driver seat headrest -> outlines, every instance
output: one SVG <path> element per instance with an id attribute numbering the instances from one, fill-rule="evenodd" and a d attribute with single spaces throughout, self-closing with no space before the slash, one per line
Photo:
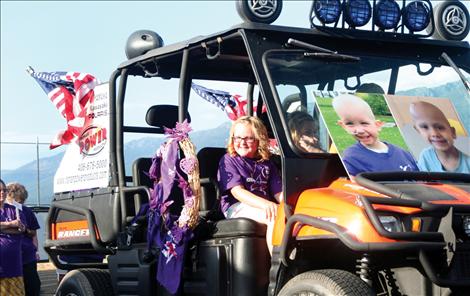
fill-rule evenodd
<path id="1" fill-rule="evenodd" d="M 178 106 L 172 105 L 154 105 L 147 110 L 146 117 L 146 121 L 148 125 L 161 128 L 165 127 L 170 128 L 174 128 L 178 119 Z M 192 121 L 188 112 L 187 112 L 185 117 L 189 123 Z"/>

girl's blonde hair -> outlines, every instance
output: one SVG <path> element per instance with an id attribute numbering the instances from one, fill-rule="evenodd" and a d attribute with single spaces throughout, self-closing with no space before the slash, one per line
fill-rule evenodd
<path id="1" fill-rule="evenodd" d="M 234 121 L 230 130 L 230 135 L 227 150 L 229 154 L 233 157 L 237 155 L 234 146 L 233 140 L 235 127 L 239 124 L 249 125 L 251 127 L 254 134 L 255 138 L 258 142 L 257 156 L 258 156 L 263 160 L 267 160 L 270 158 L 269 145 L 269 139 L 267 134 L 267 130 L 265 126 L 262 121 L 258 118 L 253 116 L 243 116 Z"/>
<path id="2" fill-rule="evenodd" d="M 16 183 L 9 183 L 7 186 L 8 192 L 7 197 L 16 201 L 20 203 L 24 203 L 28 197 L 28 192 L 25 187 L 22 184 L 14 182 Z"/>

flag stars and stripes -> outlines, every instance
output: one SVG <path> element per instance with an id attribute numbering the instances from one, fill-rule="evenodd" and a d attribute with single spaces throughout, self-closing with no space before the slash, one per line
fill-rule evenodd
<path id="1" fill-rule="evenodd" d="M 52 142 L 50 146 L 51 150 L 61 145 L 69 143 L 78 137 L 87 122 L 86 117 L 89 107 L 93 101 L 94 95 L 93 89 L 99 82 L 95 77 L 87 73 L 71 72 L 36 72 L 30 67 L 26 70 L 38 83 L 48 96 L 51 101 L 64 118 L 67 120 L 67 130 L 60 132 Z"/>
<path id="2" fill-rule="evenodd" d="M 215 105 L 220 109 L 225 111 L 230 120 L 235 120 L 240 117 L 248 114 L 247 109 L 247 100 L 243 96 L 235 94 L 230 93 L 225 91 L 209 89 L 199 85 L 192 83 L 192 89 L 201 97 L 207 101 Z M 256 114 L 257 107 L 253 105 L 253 113 Z M 266 112 L 265 111 L 264 105 L 262 112 Z"/>

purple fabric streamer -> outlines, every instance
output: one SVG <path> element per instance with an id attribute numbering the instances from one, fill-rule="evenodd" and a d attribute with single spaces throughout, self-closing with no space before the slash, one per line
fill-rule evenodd
<path id="1" fill-rule="evenodd" d="M 157 271 L 156 277 L 160 284 L 166 288 L 170 293 L 175 294 L 178 290 L 180 286 L 182 271 L 187 244 L 193 235 L 192 230 L 185 225 L 181 228 L 178 224 L 179 217 L 170 213 L 169 208 L 174 202 L 171 198 L 170 194 L 176 182 L 183 193 L 185 204 L 191 206 L 194 199 L 192 190 L 184 176 L 186 170 L 181 170 L 179 155 L 179 146 L 178 141 L 187 138 L 191 128 L 186 120 L 182 123 L 177 123 L 174 129 L 165 128 L 165 134 L 167 134 L 168 141 L 161 146 L 152 160 L 152 164 L 149 170 L 149 176 L 154 182 L 154 186 L 151 190 L 149 218 L 147 238 L 148 248 L 157 247 L 160 251 L 158 256 Z M 182 216 L 180 221 L 188 221 L 190 217 Z M 185 168 L 190 169 L 190 163 Z"/>

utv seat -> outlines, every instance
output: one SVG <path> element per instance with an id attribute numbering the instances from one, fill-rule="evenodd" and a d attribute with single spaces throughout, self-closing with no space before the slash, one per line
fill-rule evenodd
<path id="1" fill-rule="evenodd" d="M 135 160 L 132 166 L 133 182 L 134 186 L 146 186 L 150 188 L 152 188 L 153 183 L 152 181 L 147 174 L 149 170 L 152 163 L 152 159 L 148 157 L 142 157 L 144 158 L 139 158 Z"/>
<path id="2" fill-rule="evenodd" d="M 266 233 L 266 225 L 258 223 L 250 219 L 245 218 L 225 219 L 220 208 L 220 199 L 221 195 L 218 189 L 217 178 L 217 173 L 220 159 L 225 155 L 227 149 L 223 148 L 205 147 L 198 152 L 197 157 L 199 162 L 201 185 L 201 196 L 200 209 L 203 218 L 207 221 L 206 225 L 202 225 L 203 236 L 209 238 L 235 237 L 246 236 L 251 236 L 264 237 Z"/>
<path id="3" fill-rule="evenodd" d="M 151 158 L 138 158 L 133 162 L 132 167 L 132 178 L 134 186 L 145 186 L 149 188 L 149 189 L 153 187 L 153 183 L 148 176 L 147 173 L 148 172 L 152 162 Z M 127 217 L 126 221 L 130 222 L 134 220 L 135 215 L 138 215 L 141 210 L 145 210 L 142 207 L 149 203 L 149 197 L 145 194 L 141 192 L 134 194 L 134 204 L 128 204 L 127 206 L 131 213 L 135 213 L 134 215 Z M 140 217 L 138 221 L 143 221 L 145 217 Z"/>
<path id="4" fill-rule="evenodd" d="M 206 287 L 211 289 L 202 290 L 208 295 L 266 295 L 269 282 L 270 257 L 266 242 L 266 226 L 250 219 L 244 218 L 225 219 L 220 208 L 220 195 L 217 182 L 217 174 L 219 162 L 226 152 L 224 148 L 217 148 L 207 147 L 201 149 L 197 155 L 199 161 L 201 184 L 201 209 L 213 213 L 206 216 L 195 229 L 196 245 L 191 257 L 198 259 L 188 266 L 188 270 L 194 270 L 194 278 L 193 282 L 197 283 L 196 287 L 200 289 L 202 283 L 214 282 Z M 230 282 L 231 290 L 227 290 L 227 282 Z"/>
<path id="5" fill-rule="evenodd" d="M 217 173 L 219 161 L 226 152 L 225 148 L 205 147 L 198 152 L 197 156 L 199 164 L 201 188 L 201 193 L 200 206 L 201 216 L 207 220 L 217 221 L 223 219 L 224 217 L 220 209 L 220 194 L 217 182 Z"/>

